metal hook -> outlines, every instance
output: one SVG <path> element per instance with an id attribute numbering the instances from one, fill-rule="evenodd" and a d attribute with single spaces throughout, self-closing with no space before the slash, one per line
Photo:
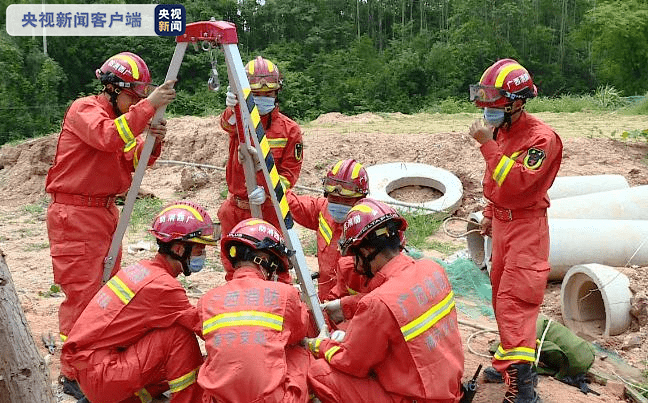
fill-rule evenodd
<path id="1" fill-rule="evenodd" d="M 218 91 L 220 88 L 220 82 L 218 76 L 216 54 L 215 49 L 211 47 L 210 51 L 210 55 L 211 69 L 210 76 L 208 80 L 208 88 L 212 91 Z"/>
<path id="2" fill-rule="evenodd" d="M 201 44 L 202 50 L 207 52 L 208 51 L 212 50 L 212 45 L 210 41 L 203 41 Z"/>

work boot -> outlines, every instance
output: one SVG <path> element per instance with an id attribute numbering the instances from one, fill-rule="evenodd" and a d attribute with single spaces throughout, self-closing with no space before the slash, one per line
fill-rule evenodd
<path id="1" fill-rule="evenodd" d="M 503 383 L 504 381 L 502 374 L 493 367 L 491 366 L 486 368 L 483 372 L 483 379 L 485 383 Z"/>
<path id="2" fill-rule="evenodd" d="M 85 398 L 84 394 L 81 390 L 77 382 L 76 381 L 65 377 L 62 374 L 59 378 L 59 382 L 62 386 L 63 392 L 68 395 L 73 396 L 75 399 L 80 400 Z"/>
<path id="3" fill-rule="evenodd" d="M 508 388 L 504 397 L 503 403 L 542 403 L 542 401 L 534 389 L 534 386 L 537 385 L 537 375 L 530 364 L 512 364 L 507 369 L 504 378 Z"/>

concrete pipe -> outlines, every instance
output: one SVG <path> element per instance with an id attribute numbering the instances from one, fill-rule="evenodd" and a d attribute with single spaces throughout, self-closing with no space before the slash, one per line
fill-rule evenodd
<path id="1" fill-rule="evenodd" d="M 561 289 L 561 310 L 565 325 L 577 334 L 586 334 L 594 337 L 603 335 L 605 337 L 613 336 L 623 333 L 629 328 L 631 321 L 630 311 L 632 294 L 629 288 L 629 281 L 626 276 L 611 267 L 599 264 L 592 263 L 574 266 L 566 273 Z"/>
<path id="2" fill-rule="evenodd" d="M 422 205 L 426 210 L 441 211 L 451 214 L 456 211 L 460 206 L 463 194 L 463 184 L 452 172 L 426 164 L 398 162 L 366 167 L 369 178 L 369 197 L 389 203 L 393 203 L 396 206 L 409 212 L 417 212 L 416 208 Z M 423 203 L 402 203 L 392 198 L 389 193 L 395 190 L 407 186 L 414 186 L 431 187 L 443 193 L 443 197 Z"/>
<path id="3" fill-rule="evenodd" d="M 550 250 L 549 262 L 551 266 L 549 280 L 562 280 L 569 268 L 577 264 L 598 263 L 613 266 L 637 265 L 642 266 L 648 265 L 648 220 L 591 220 L 569 219 L 555 219 L 549 218 Z M 486 260 L 486 256 L 490 257 L 492 246 L 491 239 L 476 233 L 472 233 L 467 236 L 468 249 L 471 260 L 481 268 L 486 267 L 490 270 L 490 259 Z M 471 213 L 470 219 L 475 221 L 475 224 L 468 224 L 467 229 L 478 228 L 482 218 L 482 213 Z"/>
<path id="4" fill-rule="evenodd" d="M 548 192 L 550 199 L 555 200 L 560 198 L 571 197 L 587 194 L 621 189 L 625 189 L 630 187 L 624 176 L 620 175 L 591 175 L 587 176 L 567 176 L 557 177 Z"/>
<path id="5" fill-rule="evenodd" d="M 492 247 L 492 241 L 491 237 L 482 235 L 477 232 L 471 232 L 466 235 L 467 244 L 469 252 L 470 258 L 480 269 L 486 267 L 490 274 L 490 262 Z M 483 216 L 483 212 L 480 211 L 469 214 L 466 232 L 468 232 L 474 229 L 480 229 Z"/>
<path id="6" fill-rule="evenodd" d="M 552 200 L 548 213 L 549 218 L 572 219 L 600 219 L 623 220 L 648 220 L 648 185 L 614 190 Z"/>

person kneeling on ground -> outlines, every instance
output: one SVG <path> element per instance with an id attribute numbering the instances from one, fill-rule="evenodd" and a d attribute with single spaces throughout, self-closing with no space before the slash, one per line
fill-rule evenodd
<path id="1" fill-rule="evenodd" d="M 414 260 L 401 252 L 407 223 L 394 209 L 381 202 L 366 198 L 355 205 L 347 215 L 340 244 L 342 255 L 354 255 L 356 265 L 369 279 L 370 292 L 361 299 L 342 341 L 331 340 L 322 334 L 316 338 L 306 339 L 305 343 L 317 359 L 309 368 L 308 379 L 310 388 L 322 402 L 369 402 L 374 403 L 415 402 L 457 403 L 462 395 L 461 380 L 464 368 L 464 357 L 451 285 L 442 267 L 429 260 Z"/>
<path id="2" fill-rule="evenodd" d="M 201 270 L 204 263 L 206 245 L 215 245 L 214 226 L 210 217 L 203 208 L 191 202 L 180 201 L 167 206 L 157 216 L 150 231 L 157 239 L 159 249 L 153 260 L 145 260 L 120 270 L 97 293 L 78 319 L 62 349 L 61 360 L 70 370 L 64 376 L 76 380 L 89 401 L 106 403 L 151 401 L 152 397 L 170 390 L 172 403 L 192 403 L 201 402 L 203 391 L 196 382 L 197 371 L 203 360 L 196 336 L 201 331 L 198 310 L 191 304 L 182 285 L 176 278 L 181 273 L 187 275 Z"/>
<path id="3" fill-rule="evenodd" d="M 299 346 L 299 342 L 306 336 L 309 318 L 308 312 L 295 287 L 278 281 L 269 281 L 276 275 L 289 270 L 290 266 L 289 256 L 295 252 L 287 248 L 278 230 L 271 224 L 261 219 L 251 218 L 238 223 L 221 241 L 221 251 L 229 260 L 234 270 L 233 278 L 225 284 L 209 291 L 199 300 L 198 307 L 202 323 L 202 331 L 208 356 L 198 375 L 198 383 L 205 391 L 204 403 L 271 402 L 306 402 L 308 398 L 306 375 L 309 358 L 308 352 Z"/>

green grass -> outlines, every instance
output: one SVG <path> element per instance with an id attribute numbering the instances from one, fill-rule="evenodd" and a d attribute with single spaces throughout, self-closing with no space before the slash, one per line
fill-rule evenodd
<path id="1" fill-rule="evenodd" d="M 30 204 L 23 206 L 23 211 L 34 216 L 38 216 L 42 214 L 46 210 L 49 203 L 49 198 L 41 198 L 41 199 L 36 202 L 37 203 Z"/>
<path id="2" fill-rule="evenodd" d="M 49 247 L 49 243 L 48 242 L 44 242 L 42 243 L 29 243 L 24 246 L 23 250 L 27 252 L 33 251 L 37 251 L 45 249 Z"/>
<path id="3" fill-rule="evenodd" d="M 407 244 L 418 249 L 436 249 L 434 243 L 429 242 L 427 238 L 437 232 L 447 214 L 443 213 L 427 214 L 416 214 L 403 212 L 402 215 L 408 222 L 408 228 L 405 235 L 407 240 Z"/>
<path id="4" fill-rule="evenodd" d="M 144 198 L 140 199 L 137 199 L 133 207 L 133 211 L 130 218 L 129 226 L 131 231 L 139 231 L 147 229 L 150 227 L 155 217 L 166 203 L 160 199 L 156 198 Z"/>

